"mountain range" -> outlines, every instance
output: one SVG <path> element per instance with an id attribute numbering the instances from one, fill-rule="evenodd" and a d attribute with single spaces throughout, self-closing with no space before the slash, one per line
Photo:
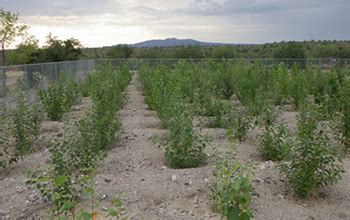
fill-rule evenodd
<path id="1" fill-rule="evenodd" d="M 137 48 L 141 48 L 158 47 L 166 47 L 185 46 L 193 45 L 204 46 L 213 46 L 232 45 L 237 45 L 235 44 L 221 43 L 203 42 L 192 39 L 182 39 L 172 38 L 168 38 L 166 39 L 160 39 L 150 40 L 138 43 L 132 44 L 129 45 L 129 46 Z"/>

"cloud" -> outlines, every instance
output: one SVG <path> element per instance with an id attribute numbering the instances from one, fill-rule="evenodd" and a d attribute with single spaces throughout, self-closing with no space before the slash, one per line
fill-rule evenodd
<path id="1" fill-rule="evenodd" d="M 61 0 L 57 1 L 45 0 L 3 0 L 4 2 L 5 9 L 15 12 L 19 12 L 22 16 L 41 15 L 58 16 L 81 15 L 89 15 L 105 13 L 112 12 L 119 12 L 120 5 L 118 1 L 110 0 L 98 1 L 100 0 Z"/>
<path id="2" fill-rule="evenodd" d="M 329 7 L 349 5 L 349 2 L 345 0 L 335 0 L 331 2 L 323 0 L 307 0 L 309 1 L 301 0 L 288 1 L 286 0 L 229 0 L 221 1 L 223 0 L 194 0 L 189 6 L 176 10 L 180 13 L 196 15 L 206 16 L 247 15 L 255 15 L 272 13 L 293 11 L 302 10 L 311 10 L 320 8 L 325 7 Z"/>
<path id="3" fill-rule="evenodd" d="M 58 1 L 42 0 L 0 0 L 0 4 L 6 9 L 20 13 L 20 21 L 32 26 L 33 31 L 43 42 L 46 35 L 50 32 L 63 38 L 72 36 L 81 39 L 85 45 L 94 46 L 111 45 L 119 43 L 131 43 L 152 38 L 164 38 L 168 37 L 191 38 L 208 41 L 225 42 L 258 43 L 287 40 L 328 39 L 350 39 L 350 29 L 346 28 L 350 20 L 348 13 L 350 9 L 350 0 L 292 0 L 180 0 L 174 1 L 152 0 L 145 1 L 141 0 L 62 0 Z"/>

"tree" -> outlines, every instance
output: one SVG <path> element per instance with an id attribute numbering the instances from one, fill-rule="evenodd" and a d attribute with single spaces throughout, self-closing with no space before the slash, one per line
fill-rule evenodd
<path id="1" fill-rule="evenodd" d="M 302 59 L 306 58 L 305 50 L 304 49 L 302 45 L 295 42 L 290 42 L 286 43 L 283 43 L 277 50 L 274 54 L 274 58 L 287 58 Z"/>
<path id="2" fill-rule="evenodd" d="M 214 47 L 212 52 L 211 55 L 212 58 L 218 59 L 227 58 L 225 59 L 231 58 L 235 58 L 236 56 L 236 52 L 234 47 L 232 46 L 221 46 L 217 47 Z"/>
<path id="3" fill-rule="evenodd" d="M 0 30 L 0 39 L 2 43 L 1 46 L 2 58 L 0 61 L 0 65 L 5 65 L 6 61 L 5 56 L 5 51 L 6 47 L 14 42 L 17 37 L 25 36 L 27 33 L 28 26 L 24 25 L 17 24 L 18 18 L 18 14 L 15 14 L 9 11 L 5 11 L 1 10 L 0 13 L 1 23 L 2 27 Z"/>
<path id="4" fill-rule="evenodd" d="M 133 53 L 133 49 L 127 45 L 118 45 L 111 48 L 107 51 L 107 56 L 110 58 L 121 59 L 125 59 L 129 58 L 132 54 Z"/>
<path id="5" fill-rule="evenodd" d="M 175 51 L 174 58 L 183 59 L 197 59 L 204 58 L 203 48 L 201 46 L 195 45 L 190 45 L 188 46 L 180 46 L 175 48 Z"/>
<path id="6" fill-rule="evenodd" d="M 18 45 L 17 44 L 16 50 L 13 50 L 7 54 L 7 62 L 9 65 L 26 64 L 34 63 L 39 61 L 38 58 L 39 51 L 38 40 L 33 37 L 35 36 L 29 36 L 22 42 Z"/>
<path id="7" fill-rule="evenodd" d="M 65 41 L 60 40 L 56 37 L 51 35 L 51 32 L 47 37 L 47 41 L 42 54 L 43 58 L 40 60 L 43 62 L 53 62 L 66 61 L 77 60 L 82 53 L 80 47 L 81 47 L 81 43 L 76 39 L 72 38 L 64 40 Z"/>

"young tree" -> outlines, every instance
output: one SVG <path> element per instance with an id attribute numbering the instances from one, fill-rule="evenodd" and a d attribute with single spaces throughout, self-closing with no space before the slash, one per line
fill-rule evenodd
<path id="1" fill-rule="evenodd" d="M 0 31 L 1 53 L 0 66 L 2 66 L 6 64 L 5 52 L 5 48 L 12 43 L 13 43 L 16 38 L 20 36 L 24 36 L 25 35 L 28 28 L 26 25 L 21 25 L 17 23 L 18 19 L 18 14 L 15 14 L 9 11 L 3 11 L 1 8 L 0 12 L 1 26 Z M 0 70 L 0 78 L 2 78 L 2 91 L 0 91 L 0 95 L 4 97 L 6 96 L 6 74 L 5 70 Z"/>
<path id="2" fill-rule="evenodd" d="M 18 24 L 18 14 L 13 13 L 9 11 L 5 11 L 1 10 L 0 12 L 1 24 L 2 28 L 0 30 L 0 37 L 2 44 L 1 46 L 2 58 L 0 65 L 5 65 L 6 61 L 5 56 L 5 51 L 6 47 L 14 42 L 17 37 L 25 36 L 27 33 L 28 26 L 24 25 Z"/>

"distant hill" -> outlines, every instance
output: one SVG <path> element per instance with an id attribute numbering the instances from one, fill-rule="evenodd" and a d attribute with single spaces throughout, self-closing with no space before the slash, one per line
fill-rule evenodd
<path id="1" fill-rule="evenodd" d="M 139 43 L 131 44 L 128 46 L 139 48 L 159 47 L 166 47 L 185 46 L 193 45 L 204 46 L 214 46 L 231 45 L 235 45 L 233 44 L 221 43 L 217 43 L 203 42 L 191 39 L 184 39 L 170 38 L 166 38 L 168 39 L 160 40 L 162 39 L 144 41 Z"/>

